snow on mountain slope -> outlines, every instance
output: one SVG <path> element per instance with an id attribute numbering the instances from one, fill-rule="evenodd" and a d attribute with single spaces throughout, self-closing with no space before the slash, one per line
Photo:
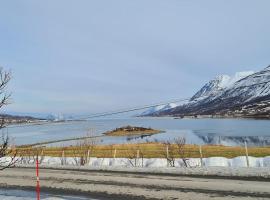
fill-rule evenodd
<path id="1" fill-rule="evenodd" d="M 235 74 L 234 76 L 229 79 L 231 80 L 227 83 L 226 87 L 228 88 L 232 86 L 233 84 L 242 79 L 247 77 L 247 76 L 251 75 L 255 73 L 254 71 L 242 71 L 244 72 L 239 72 L 235 73 Z"/>
<path id="2" fill-rule="evenodd" d="M 160 106 L 153 107 L 148 109 L 141 114 L 143 116 L 148 115 L 154 113 L 163 109 L 166 105 L 158 105 Z"/>
<path id="3" fill-rule="evenodd" d="M 232 86 L 226 90 L 222 96 L 222 98 L 234 97 L 238 97 L 245 101 L 246 102 L 259 97 L 263 97 L 269 95 L 270 95 L 270 66 L 266 68 L 249 76 L 238 81 Z"/>
<path id="4" fill-rule="evenodd" d="M 231 78 L 227 75 L 220 75 L 222 76 L 218 76 L 214 79 L 210 81 L 201 88 L 191 99 L 191 101 L 197 100 L 195 101 L 197 101 L 204 98 L 214 95 L 216 95 L 221 92 L 225 88 L 228 83 L 230 79 Z"/>
<path id="5" fill-rule="evenodd" d="M 238 72 L 233 76 L 231 77 L 227 75 L 224 75 L 218 76 L 214 79 L 210 81 L 199 90 L 191 99 L 191 101 L 198 101 L 207 98 L 212 97 L 210 96 L 215 97 L 221 94 L 225 89 L 230 88 L 233 84 L 242 79 L 254 73 L 253 71 L 247 71 L 243 72 Z"/>
<path id="6" fill-rule="evenodd" d="M 170 109 L 174 108 L 178 106 L 178 104 L 174 103 L 170 103 L 166 105 L 164 105 L 166 106 L 159 111 L 161 111 Z"/>
<path id="7" fill-rule="evenodd" d="M 151 108 L 143 112 L 141 115 L 142 116 L 148 115 L 154 113 L 163 111 L 171 109 L 176 107 L 180 105 L 179 104 L 173 103 L 168 103 L 170 104 L 161 105 L 154 107 Z"/>

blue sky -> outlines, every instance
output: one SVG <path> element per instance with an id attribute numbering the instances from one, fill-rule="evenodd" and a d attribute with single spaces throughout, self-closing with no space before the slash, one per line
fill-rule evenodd
<path id="1" fill-rule="evenodd" d="M 269 10 L 270 1 L 228 0 L 197 1 L 193 0 L 138 0 L 134 1 L 124 0 L 45 0 L 41 1 L 31 0 L 0 1 L 0 65 L 12 70 L 13 78 L 8 89 L 13 93 L 13 102 L 6 110 L 10 112 L 73 113 L 90 113 L 129 107 L 190 96 L 208 80 L 220 74 L 232 74 L 237 71 L 258 70 L 270 64 L 270 14 Z"/>

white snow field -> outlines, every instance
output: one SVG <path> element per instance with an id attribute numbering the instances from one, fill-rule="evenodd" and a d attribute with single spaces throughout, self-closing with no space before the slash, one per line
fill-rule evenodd
<path id="1" fill-rule="evenodd" d="M 246 157 L 243 156 L 230 159 L 222 157 L 217 157 L 203 158 L 203 163 L 202 167 L 200 158 L 192 158 L 188 160 L 188 167 L 186 167 L 181 159 L 175 159 L 174 168 L 169 164 L 166 159 L 162 158 L 141 159 L 113 158 L 97 158 L 91 157 L 89 161 L 86 165 L 81 166 L 78 158 L 73 158 L 71 157 L 65 158 L 64 163 L 62 158 L 58 157 L 44 157 L 40 163 L 40 168 L 47 169 L 57 169 L 85 171 L 111 171 L 127 173 L 131 172 L 138 173 L 163 174 L 182 175 L 210 176 L 233 177 L 258 178 L 270 179 L 270 156 L 261 158 L 249 157 L 249 167 L 247 167 L 247 162 Z M 29 160 L 22 160 L 16 163 L 16 167 L 31 168 L 35 168 L 35 159 Z M 11 158 L 5 158 L 5 160 L 9 160 Z"/>

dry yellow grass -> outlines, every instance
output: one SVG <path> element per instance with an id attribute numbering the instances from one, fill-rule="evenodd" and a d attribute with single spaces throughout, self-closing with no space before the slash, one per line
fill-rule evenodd
<path id="1" fill-rule="evenodd" d="M 139 150 L 141 156 L 148 158 L 162 158 L 166 157 L 166 145 L 159 143 L 143 143 L 141 144 L 129 144 L 107 145 L 99 145 L 95 146 L 90 153 L 91 157 L 128 157 L 132 157 L 136 155 Z M 206 145 L 202 147 L 202 151 L 203 157 L 216 157 L 214 156 L 231 158 L 245 155 L 245 147 L 230 147 L 214 145 Z M 64 155 L 68 157 L 76 156 L 85 154 L 85 151 L 87 151 L 88 147 L 81 147 L 71 146 L 69 147 L 48 147 L 39 149 L 39 154 L 47 156 L 61 157 L 64 150 Z M 249 147 L 248 150 L 250 156 L 259 157 L 270 156 L 270 147 Z M 199 145 L 185 145 L 185 157 L 200 158 Z M 32 148 L 18 148 L 19 155 L 26 155 L 35 154 L 36 149 Z M 171 155 L 178 156 L 176 144 L 169 153 Z"/>

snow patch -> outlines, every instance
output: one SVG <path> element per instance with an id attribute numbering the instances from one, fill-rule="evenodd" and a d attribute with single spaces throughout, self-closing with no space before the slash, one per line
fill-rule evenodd
<path id="1" fill-rule="evenodd" d="M 169 104 L 160 105 L 149 109 L 145 111 L 140 115 L 142 116 L 152 114 L 158 112 L 160 112 L 174 108 L 180 105 L 180 104 L 173 103 L 169 103 Z"/>

